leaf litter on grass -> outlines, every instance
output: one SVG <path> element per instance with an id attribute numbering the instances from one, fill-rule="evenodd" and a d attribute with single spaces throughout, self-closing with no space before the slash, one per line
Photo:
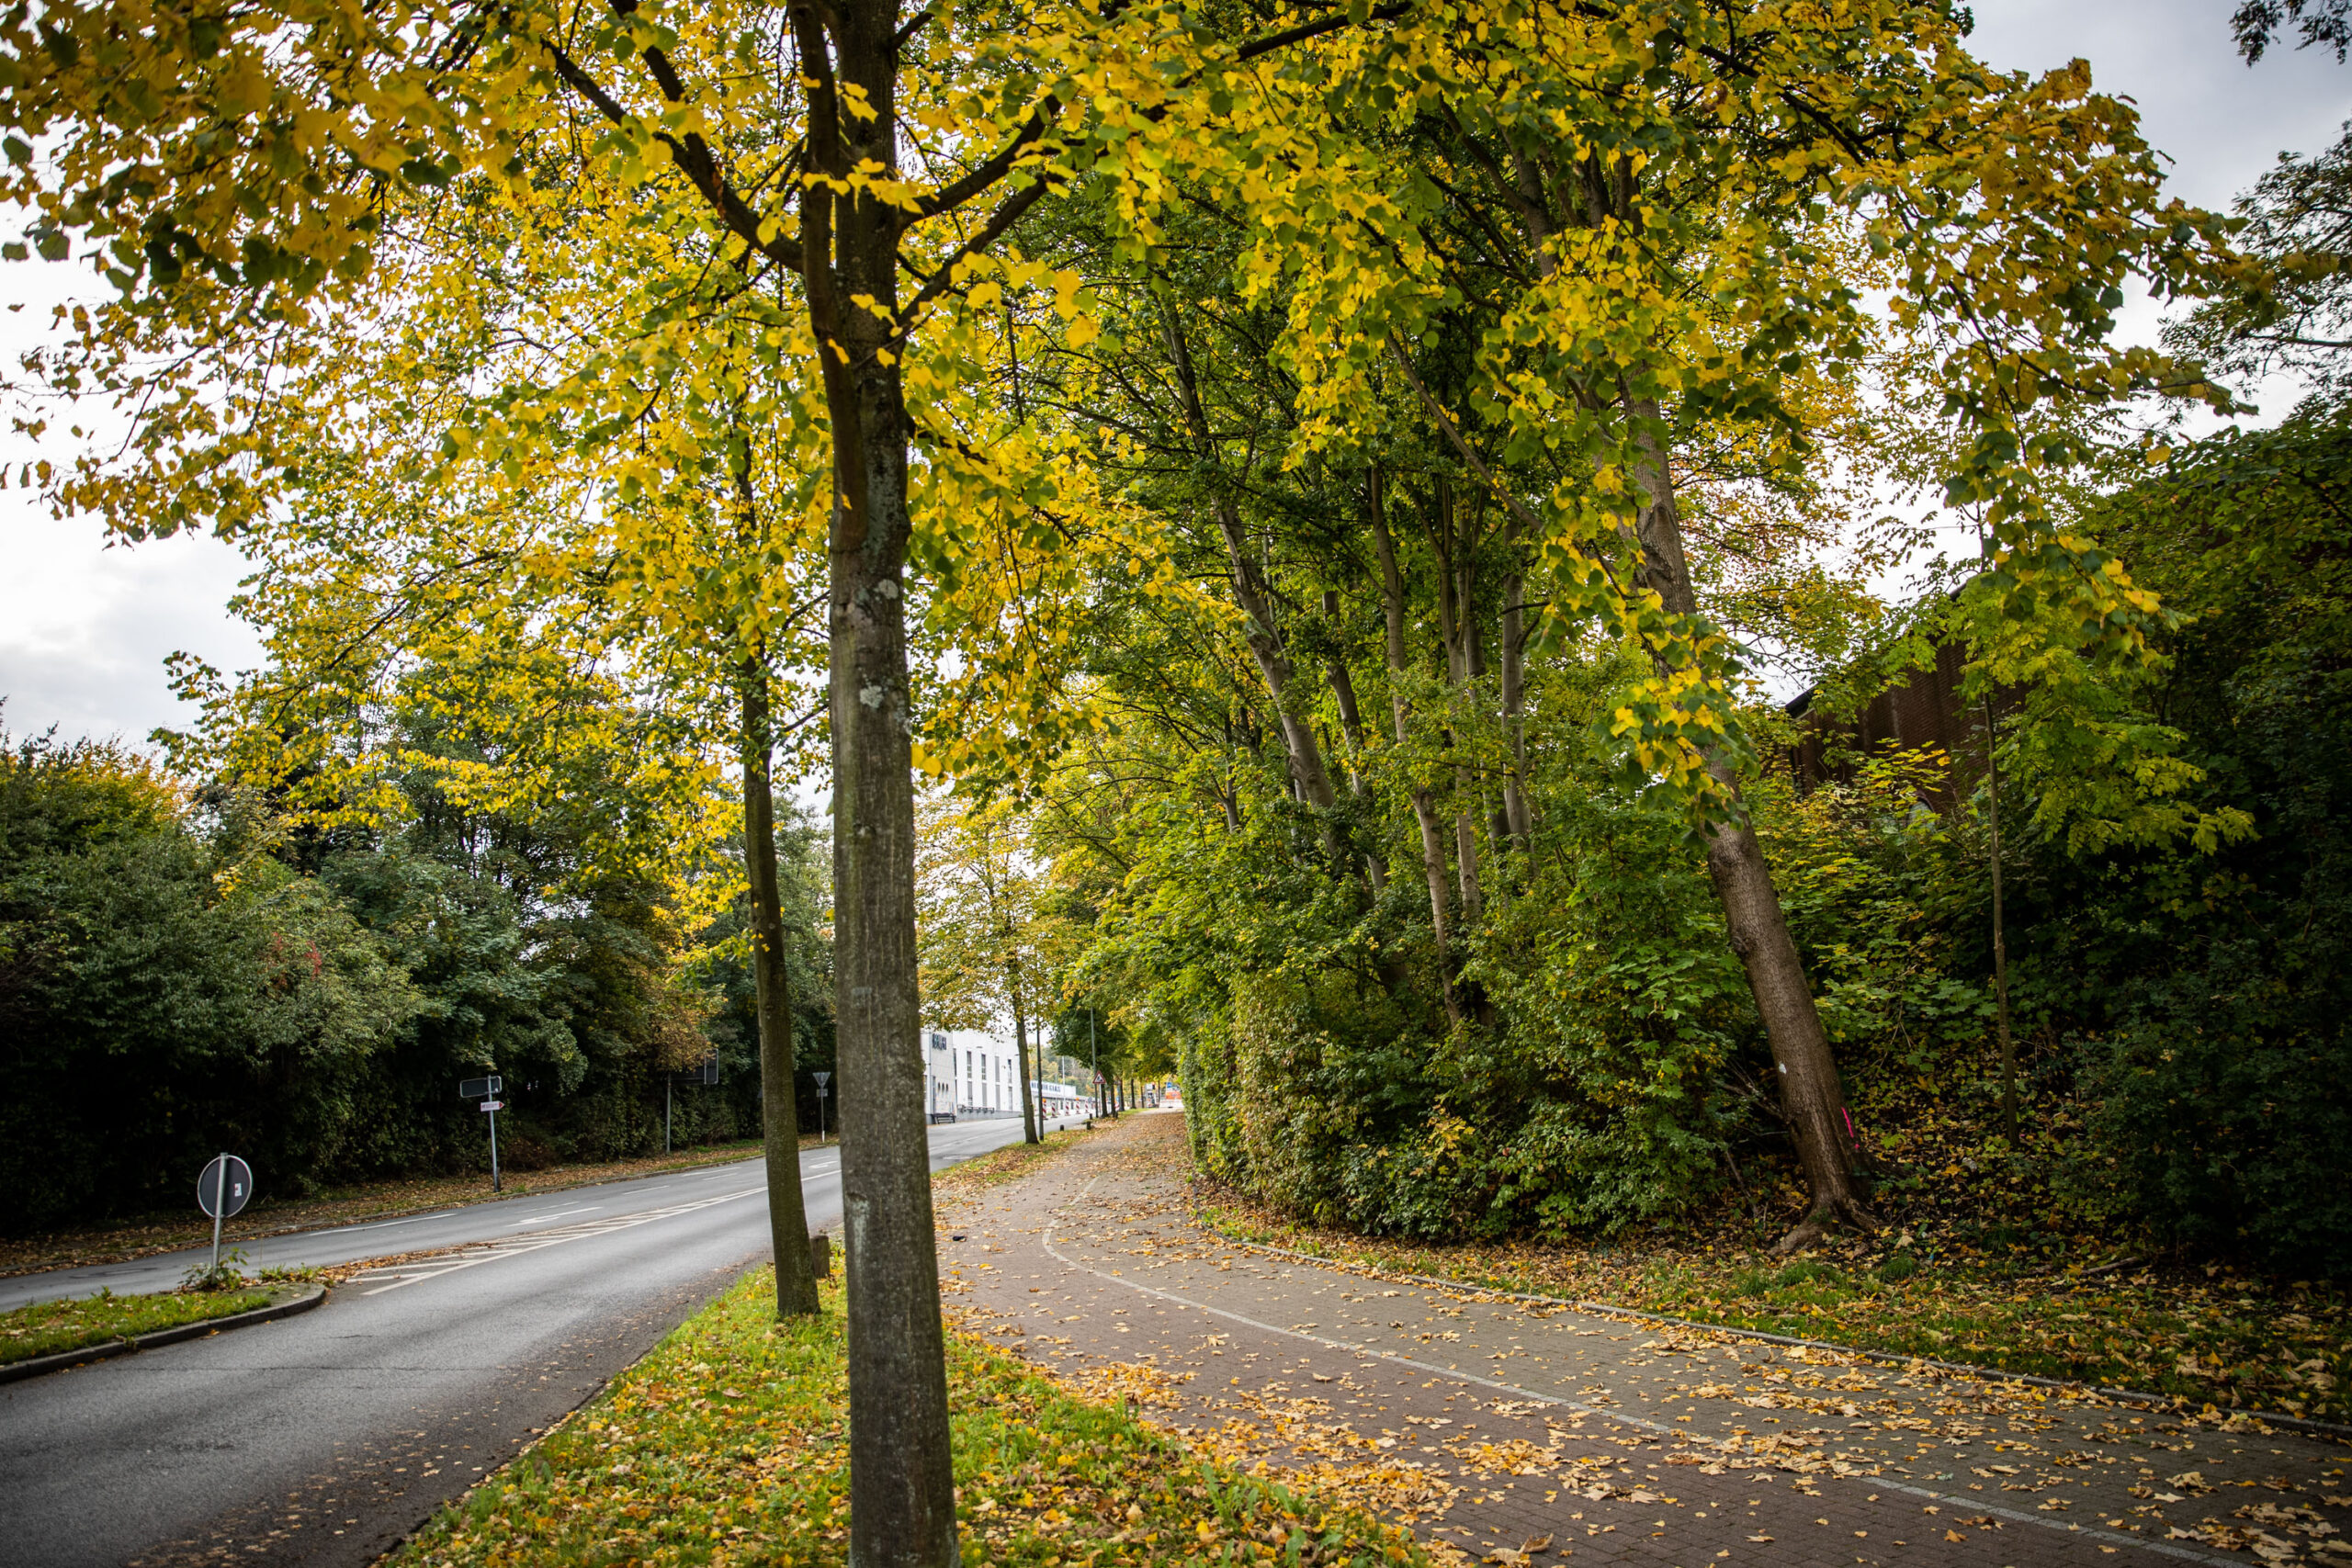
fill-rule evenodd
<path id="1" fill-rule="evenodd" d="M 423 1529 L 390 1560 L 399 1568 L 487 1568 L 493 1564 L 841 1563 L 847 1554 L 846 1393 L 839 1287 L 823 1287 L 824 1312 L 814 1320 L 775 1324 L 773 1274 L 760 1269 L 685 1324 L 613 1386 Z M 964 1562 L 1056 1568 L 1279 1561 L 1309 1568 L 1425 1562 L 1409 1531 L 1291 1481 L 1249 1474 L 1213 1453 L 1148 1427 L 1127 1408 L 1083 1400 L 967 1334 L 950 1337 L 948 1370 Z"/>
<path id="2" fill-rule="evenodd" d="M 0 1365 L 100 1345 L 112 1340 L 231 1315 L 267 1305 L 273 1297 L 268 1288 L 225 1291 L 174 1292 L 117 1296 L 107 1290 L 96 1296 L 36 1303 L 0 1314 Z"/>

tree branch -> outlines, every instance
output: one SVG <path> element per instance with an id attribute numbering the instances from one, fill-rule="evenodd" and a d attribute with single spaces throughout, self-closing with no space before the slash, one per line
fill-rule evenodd
<path id="1" fill-rule="evenodd" d="M 683 139 L 657 130 L 652 135 L 669 151 L 673 164 L 709 201 L 729 231 L 761 254 L 797 272 L 803 268 L 799 244 L 780 233 L 763 240 L 761 235 L 762 217 L 729 185 L 707 142 L 698 133 L 690 133 Z M 609 92 L 552 40 L 540 41 L 559 77 L 588 101 L 609 123 L 625 128 L 635 118 Z"/>

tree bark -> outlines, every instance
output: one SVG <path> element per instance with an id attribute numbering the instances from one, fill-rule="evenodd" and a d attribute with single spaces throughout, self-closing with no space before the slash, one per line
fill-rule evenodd
<path id="1" fill-rule="evenodd" d="M 1008 960 L 1008 986 L 1015 1025 L 1017 1070 L 1019 1075 L 1025 1144 L 1039 1143 L 1039 1122 L 1033 1099 L 1024 1010 L 1021 983 L 1019 960 L 1016 954 Z"/>
<path id="2" fill-rule="evenodd" d="M 1812 1196 L 1808 1214 L 1779 1245 L 1791 1251 L 1821 1238 L 1826 1223 L 1838 1219 L 1873 1228 L 1854 1164 L 1850 1124 L 1836 1065 L 1764 855 L 1746 816 L 1737 780 L 1724 757 L 1711 750 L 1705 763 L 1732 805 L 1733 819 L 1707 830 L 1709 874 L 1725 914 L 1731 944 L 1744 964 L 1774 1055 L 1784 1118 L 1790 1126 Z M 1668 611 L 1690 616 L 1698 611 L 1655 399 L 1626 396 L 1620 387 L 1620 405 L 1635 426 L 1636 478 L 1645 499 L 1636 513 L 1634 542 L 1640 555 L 1639 585 L 1654 590 Z M 1596 156 L 1579 160 L 1571 171 L 1582 210 L 1569 210 L 1566 220 L 1595 228 L 1633 218 L 1639 174 L 1628 157 L 1607 161 Z M 1525 224 L 1537 276 L 1549 276 L 1555 263 L 1547 245 L 1557 221 L 1547 207 L 1547 187 L 1568 182 L 1544 180 L 1533 159 L 1513 148 L 1517 176 L 1510 204 Z M 1485 468 L 1429 393 L 1414 384 L 1474 468 Z M 1408 379 L 1413 373 L 1394 338 L 1390 344 Z"/>
<path id="3" fill-rule="evenodd" d="M 823 379 L 834 455 L 829 545 L 831 739 L 834 794 L 835 958 L 846 1280 L 851 1522 L 848 1560 L 854 1568 L 944 1568 L 959 1560 L 920 1042 L 913 863 L 912 711 L 908 671 L 903 573 L 910 528 L 907 491 L 909 425 L 895 337 L 900 213 L 853 175 L 862 168 L 891 180 L 898 170 L 896 5 L 852 1 L 829 8 L 797 4 L 790 12 L 808 107 L 808 151 L 800 235 L 806 295 Z M 863 92 L 860 113 L 843 107 L 843 85 Z"/>
<path id="4" fill-rule="evenodd" d="M 765 660 L 756 654 L 744 657 L 740 667 L 746 862 L 752 917 L 752 957 L 760 1054 L 763 1138 L 778 1316 L 816 1314 L 820 1303 L 809 1258 L 807 1219 L 798 1161 L 795 1053 L 775 846 L 772 786 L 772 710 Z"/>
<path id="5" fill-rule="evenodd" d="M 2016 1086 L 2016 1064 L 2007 959 L 2004 894 L 1998 798 L 1997 735 L 1992 696 L 1988 694 L 1984 702 L 1993 943 L 1995 963 L 1997 1042 L 2002 1081 L 2002 1099 L 2006 1134 L 2013 1151 L 2018 1147 L 2018 1133 Z"/>
<path id="6" fill-rule="evenodd" d="M 1507 908 L 1511 893 L 1509 854 L 1512 838 L 1506 795 L 1514 779 L 1508 766 L 1504 772 L 1505 798 L 1499 799 L 1490 793 L 1486 779 L 1478 778 L 1477 798 L 1487 818 L 1488 851 L 1487 863 L 1492 868 L 1491 884 L 1497 897 Z M 1470 682 L 1467 688 L 1475 706 L 1484 696 L 1488 669 L 1486 658 L 1484 634 L 1471 610 L 1472 602 L 1464 586 L 1464 607 Z"/>
<path id="7" fill-rule="evenodd" d="M 1500 632 L 1500 696 L 1507 742 L 1510 750 L 1510 764 L 1504 780 L 1503 801 L 1507 829 L 1521 856 L 1530 852 L 1532 845 L 1532 817 L 1523 787 L 1526 774 L 1524 650 L 1524 576 L 1516 563 L 1505 580 Z"/>
<path id="8" fill-rule="evenodd" d="M 1323 604 L 1324 615 L 1335 645 L 1327 661 L 1328 677 L 1341 719 L 1342 730 L 1348 744 L 1347 760 L 1351 795 L 1361 802 L 1365 797 L 1368 786 L 1362 769 L 1366 749 L 1365 735 L 1359 701 L 1348 663 L 1338 644 L 1339 596 L 1337 590 L 1326 590 Z M 1366 878 L 1375 901 L 1385 894 L 1387 863 L 1376 847 L 1362 851 Z"/>
<path id="9" fill-rule="evenodd" d="M 1463 758 L 1460 708 L 1471 677 L 1470 638 L 1475 637 L 1469 609 L 1472 572 L 1454 535 L 1454 505 L 1450 486 L 1439 481 L 1430 536 L 1439 557 L 1440 577 L 1439 611 L 1441 637 L 1445 649 L 1448 690 L 1447 739 L 1455 755 L 1455 858 L 1464 924 L 1474 930 L 1482 923 L 1484 911 L 1476 830 L 1471 806 L 1476 795 L 1474 772 Z"/>
<path id="10" fill-rule="evenodd" d="M 1411 707 L 1402 682 L 1408 671 L 1406 650 L 1403 589 L 1392 537 L 1385 521 L 1382 469 L 1375 464 L 1368 479 L 1369 513 L 1381 574 L 1385 641 L 1395 737 L 1400 751 L 1409 745 Z M 1425 878 L 1430 899 L 1442 1001 L 1450 1023 L 1460 1024 L 1464 1015 L 1453 979 L 1448 882 L 1442 840 L 1430 790 L 1416 781 L 1410 785 L 1410 795 L 1420 840 Z"/>
<path id="11" fill-rule="evenodd" d="M 1775 1060 L 1783 1115 L 1792 1132 L 1812 1199 L 1807 1215 L 1779 1244 L 1787 1252 L 1819 1241 L 1827 1224 L 1838 1220 L 1866 1229 L 1874 1228 L 1853 1157 L 1854 1141 L 1838 1068 L 1764 854 L 1746 815 L 1738 782 L 1726 760 L 1711 751 L 1707 769 L 1733 803 L 1735 820 L 1710 828 L 1707 837 L 1708 871 L 1725 915 L 1731 944 L 1743 963 Z M 1654 433 L 1660 415 L 1654 400 L 1630 400 L 1626 411 L 1643 427 L 1635 439 L 1644 455 L 1636 471 L 1646 499 L 1635 521 L 1645 581 L 1672 613 L 1690 616 L 1698 612 L 1666 457 Z"/>
<path id="12" fill-rule="evenodd" d="M 1349 744 L 1349 764 L 1351 791 L 1361 794 L 1364 785 L 1358 764 L 1365 745 L 1364 727 L 1355 689 L 1346 660 L 1335 649 L 1328 662 L 1329 678 Z M 1340 597 L 1337 590 L 1326 590 L 1323 604 L 1324 615 L 1336 638 L 1339 621 Z"/>

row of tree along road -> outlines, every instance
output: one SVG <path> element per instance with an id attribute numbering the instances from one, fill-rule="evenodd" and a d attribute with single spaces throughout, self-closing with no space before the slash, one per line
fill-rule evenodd
<path id="1" fill-rule="evenodd" d="M 33 367 L 53 395 L 118 397 L 135 415 L 127 443 L 28 477 L 133 539 L 203 525 L 243 539 L 270 666 L 238 680 L 182 669 L 209 715 L 179 754 L 294 847 L 234 862 L 296 899 L 428 812 L 411 780 L 462 819 L 563 819 L 583 768 L 627 778 L 569 864 L 508 859 L 496 885 L 548 922 L 675 932 L 564 967 L 580 1004 L 692 1011 L 657 959 L 729 922 L 748 985 L 783 1313 L 816 1310 L 797 1195 L 801 934 L 828 931 L 850 1318 L 851 1562 L 938 1565 L 957 1554 L 924 1120 L 918 778 L 955 780 L 965 813 L 1085 796 L 1052 817 L 1050 919 L 1069 948 L 1026 954 L 1004 920 L 984 942 L 1022 1039 L 1114 1006 L 1138 1047 L 1210 1053 L 1183 1079 L 1224 1149 L 1338 1150 L 1377 1193 L 1383 1145 L 1306 1117 L 1297 1076 L 1354 1007 L 1383 1019 L 1316 1107 L 1341 1120 L 1409 1112 L 1420 1041 L 1476 1063 L 1552 1004 L 1518 979 L 1567 974 L 1654 1002 L 1598 1053 L 1553 1030 L 1589 1085 L 1532 1139 L 1607 1173 L 1612 1148 L 1722 1154 L 1671 1102 L 1748 1046 L 1761 1070 L 1747 1088 L 1805 1188 L 1791 1243 L 1875 1221 L 1863 1147 L 1814 975 L 1763 836 L 1774 795 L 1748 681 L 1775 644 L 1823 667 L 1886 629 L 1830 547 L 1873 536 L 1859 500 L 1884 482 L 1966 512 L 1982 535 L 1952 613 L 1976 682 L 2050 692 L 2041 812 L 2108 847 L 2246 840 L 2244 808 L 2196 797 L 2169 728 L 2099 705 L 2158 674 L 2177 622 L 2083 515 L 2084 494 L 2157 458 L 2116 416 L 2150 395 L 2232 404 L 2196 360 L 2114 340 L 2125 288 L 2271 299 L 2297 269 L 2233 251 L 2224 220 L 2170 201 L 2130 109 L 2074 65 L 2036 79 L 1985 70 L 1939 0 L 1867 0 L 1833 9 L 1363 1 L 1335 8 L 680 5 L 141 14 L 70 0 L 0 19 L 9 192 L 30 214 L 21 249 L 86 260 L 116 294 L 68 316 Z M 321 944 L 247 954 L 305 996 L 333 970 L 354 1008 L 423 1008 L 320 901 Z M 826 898 L 797 923 L 775 778 L 823 767 L 832 797 Z M 1707 892 L 1667 945 L 1615 953 L 1538 915 L 1676 894 L 1694 868 Z M 646 1014 L 540 1042 L 554 1074 L 619 1062 L 665 1027 Z M 1720 1036 L 1693 1077 L 1676 989 L 1697 974 Z M 1442 1170 L 1475 1128 L 1440 1099 L 1420 1153 Z M 447 998 L 447 1028 L 481 1028 L 505 1005 L 495 988 Z M 1572 863 L 1555 830 L 1598 811 L 1615 824 Z M 1510 963 L 1510 925 L 1556 965 Z"/>

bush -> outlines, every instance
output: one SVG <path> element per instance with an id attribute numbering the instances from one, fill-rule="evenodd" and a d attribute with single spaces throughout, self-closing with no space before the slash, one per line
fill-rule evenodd
<path id="1" fill-rule="evenodd" d="M 2344 1180 L 2352 1141 L 2352 1047 L 2340 1021 L 2347 999 L 2319 976 L 2301 989 L 2280 976 L 2221 964 L 2152 986 L 2130 1025 L 2113 1037 L 2083 1045 L 2083 1086 L 2092 1100 L 2091 1142 L 2071 1170 L 2074 1190 L 2110 1213 L 2141 1218 L 2160 1240 L 2204 1251 L 2253 1255 L 2276 1269 L 2307 1276 L 2340 1278 L 2352 1273 L 2352 1188 Z"/>

